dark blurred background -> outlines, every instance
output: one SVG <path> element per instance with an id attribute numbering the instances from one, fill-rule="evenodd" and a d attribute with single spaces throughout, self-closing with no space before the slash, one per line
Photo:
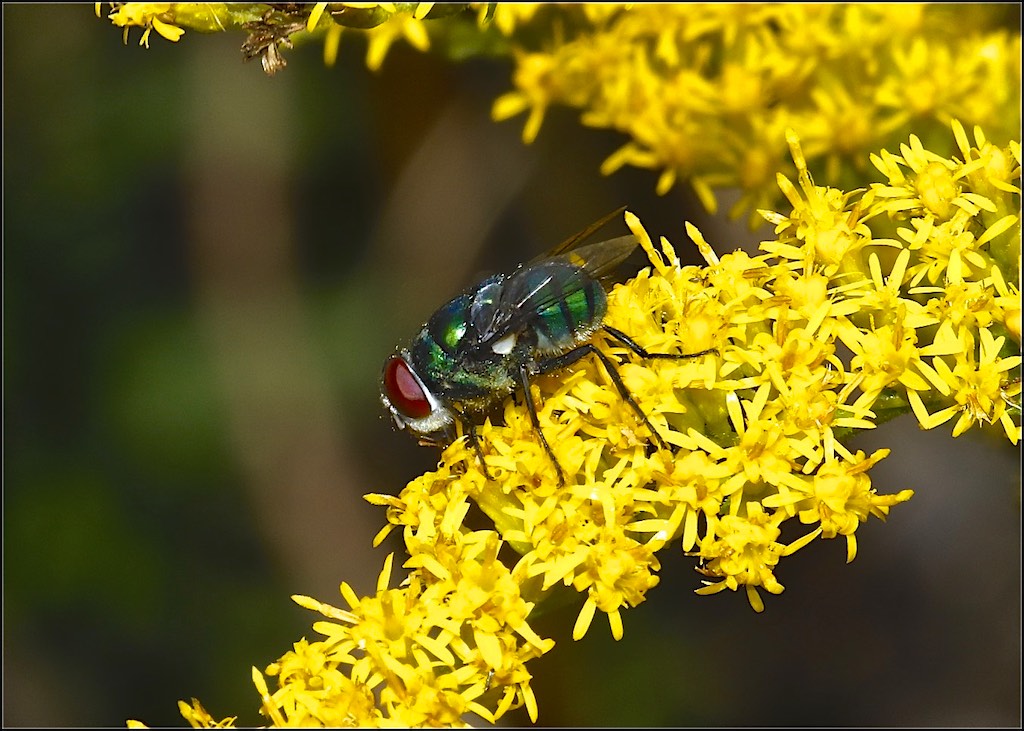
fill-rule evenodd
<path id="1" fill-rule="evenodd" d="M 683 187 L 657 198 L 654 174 L 630 169 L 602 179 L 598 165 L 622 140 L 614 133 L 583 128 L 572 111 L 551 110 L 535 145 L 521 144 L 521 118 L 497 125 L 489 120 L 490 103 L 511 83 L 508 61 L 479 60 L 457 65 L 396 45 L 378 74 L 365 70 L 362 42 L 346 36 L 336 68 L 325 69 L 319 44 L 288 52 L 289 66 L 272 79 L 240 57 L 241 36 L 188 33 L 175 45 L 153 34 L 148 52 L 94 15 L 93 5 L 4 5 L 4 507 L 3 723 L 8 726 L 120 726 L 130 717 L 154 725 L 182 725 L 175 701 L 197 696 L 215 716 L 238 715 L 240 724 L 262 723 L 249 667 L 263 667 L 311 632 L 313 616 L 288 600 L 296 592 L 340 604 L 340 580 L 367 594 L 393 541 L 370 548 L 385 513 L 361 500 L 365 492 L 393 493 L 436 462 L 437 452 L 416 446 L 383 418 L 377 395 L 380 364 L 437 306 L 480 274 L 526 260 L 623 203 L 686 252 L 683 220 L 694 221 L 720 253 L 771 235 L 703 214 Z M 948 426 L 926 434 L 904 417 L 853 446 L 894 450 L 872 473 L 878 492 L 916 489 L 915 499 L 858 531 L 860 555 L 847 567 L 844 541 L 818 542 L 783 562 L 778 578 L 789 588 L 756 616 L 742 594 L 692 595 L 701 578 L 677 549 L 663 552 L 662 584 L 625 617 L 625 639 L 615 644 L 600 617 L 582 642 L 570 640 L 576 606 L 545 617 L 538 628 L 560 644 L 533 667 L 542 725 L 1011 725 L 1021 724 L 1020 451 L 976 431 L 952 441 Z"/>

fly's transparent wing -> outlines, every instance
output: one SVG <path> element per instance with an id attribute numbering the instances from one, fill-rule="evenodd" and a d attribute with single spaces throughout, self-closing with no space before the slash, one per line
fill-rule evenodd
<path id="1" fill-rule="evenodd" d="M 533 265 L 520 269 L 509 278 L 502 290 L 501 307 L 511 312 L 518 311 L 525 315 L 543 310 L 555 303 L 559 299 L 576 293 L 591 281 L 604 279 L 636 249 L 637 241 L 631 234 L 576 249 L 558 256 L 546 258 Z M 571 265 L 574 269 L 567 279 L 563 279 L 556 291 L 551 288 L 552 273 L 542 277 L 534 276 L 534 272 L 542 272 L 552 263 Z"/>
<path id="2" fill-rule="evenodd" d="M 599 219 L 582 230 L 567 239 L 549 251 L 533 260 L 531 264 L 541 260 L 555 257 L 568 251 L 583 243 L 587 239 L 614 219 L 621 216 L 626 211 L 626 206 L 622 206 Z"/>
<path id="3" fill-rule="evenodd" d="M 498 342 L 510 335 L 517 335 L 534 323 L 542 312 L 607 276 L 631 254 L 637 244 L 633 236 L 629 235 L 581 247 L 583 242 L 626 210 L 624 205 L 596 221 L 502 280 L 478 291 L 471 307 L 472 332 L 463 343 L 468 351 L 478 348 L 494 349 Z"/>
<path id="4" fill-rule="evenodd" d="M 615 268 L 628 258 L 638 245 L 637 239 L 631 234 L 577 248 L 561 255 L 550 258 L 549 261 L 560 261 L 568 263 L 580 268 L 593 279 L 604 279 L 613 272 Z"/>
<path id="5" fill-rule="evenodd" d="M 490 346 L 511 334 L 517 334 L 535 323 L 539 315 L 603 279 L 628 257 L 638 245 L 632 234 L 581 247 L 564 254 L 546 258 L 516 271 L 502 284 L 493 308 L 489 324 L 478 331 L 481 345 Z"/>

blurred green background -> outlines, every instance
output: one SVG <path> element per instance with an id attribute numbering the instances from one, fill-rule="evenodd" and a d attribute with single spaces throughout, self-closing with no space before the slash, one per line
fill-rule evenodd
<path id="1" fill-rule="evenodd" d="M 385 515 L 360 499 L 367 492 L 397 493 L 409 478 L 433 466 L 437 455 L 391 429 L 377 401 L 379 365 L 441 303 L 481 273 L 515 266 L 623 203 L 684 250 L 683 220 L 693 220 L 720 252 L 769 236 L 702 214 L 682 188 L 658 199 L 653 174 L 629 169 L 602 179 L 599 162 L 622 142 L 614 133 L 580 127 L 573 112 L 552 110 L 534 146 L 520 143 L 522 118 L 498 125 L 489 120 L 490 103 L 509 86 L 509 62 L 485 59 L 456 65 L 396 45 L 378 74 L 365 70 L 362 43 L 346 36 L 336 68 L 324 68 L 319 45 L 292 50 L 287 68 L 272 79 L 240 58 L 241 35 L 186 34 L 176 46 L 154 35 L 148 52 L 94 15 L 93 5 L 4 5 L 4 725 L 9 726 L 120 726 L 130 717 L 154 725 L 181 725 L 175 701 L 197 696 L 215 716 L 238 715 L 240 724 L 260 723 L 249 667 L 263 667 L 311 632 L 314 616 L 291 603 L 292 592 L 340 604 L 339 581 L 369 593 L 388 549 L 369 546 Z M 843 541 L 818 542 L 784 562 L 778 576 L 788 590 L 755 616 L 741 593 L 698 598 L 692 560 L 666 550 L 661 584 L 644 605 L 625 614 L 625 640 L 615 644 L 599 619 L 583 642 L 570 641 L 575 606 L 544 618 L 538 629 L 560 643 L 533 667 L 542 725 L 1020 725 L 1020 452 L 977 431 L 952 441 L 947 428 L 924 434 L 906 417 L 855 443 L 862 450 L 890 446 L 894 453 L 871 473 L 880 493 L 915 488 L 915 499 L 860 530 L 860 556 L 846 567 Z"/>

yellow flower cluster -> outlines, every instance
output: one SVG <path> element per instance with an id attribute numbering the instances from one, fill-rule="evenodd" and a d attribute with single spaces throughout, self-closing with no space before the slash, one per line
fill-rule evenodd
<path id="1" fill-rule="evenodd" d="M 622 130 L 630 140 L 603 165 L 607 174 L 627 164 L 660 171 L 659 192 L 688 179 L 711 209 L 716 187 L 738 187 L 744 194 L 735 211 L 775 207 L 779 189 L 791 212 L 758 211 L 775 229 L 757 257 L 739 251 L 718 256 L 695 229 L 687 227 L 707 266 L 682 267 L 667 239 L 656 244 L 634 215 L 625 218 L 652 265 L 610 292 L 606 322 L 654 353 L 706 353 L 690 359 L 643 359 L 616 343 L 597 340 L 667 448 L 661 448 L 596 358 L 534 380 L 540 423 L 567 478 L 563 485 L 522 404 L 507 400 L 501 422 L 478 425 L 479 453 L 463 438 L 446 447 L 437 469 L 412 481 L 399 495 L 367 495 L 388 511 L 376 544 L 399 527 L 408 553 L 407 576 L 394 583 L 389 555 L 373 596 L 360 597 L 342 583 L 343 609 L 300 595 L 296 602 L 326 617 L 313 626 L 322 639 L 301 642 L 263 672 L 252 670 L 265 718 L 274 725 L 387 726 L 462 725 L 470 714 L 493 723 L 518 706 L 539 717 L 526 664 L 554 647 L 531 628 L 536 606 L 557 591 L 581 595 L 573 638 L 583 637 L 600 610 L 616 640 L 624 635 L 623 611 L 641 603 L 659 580 L 659 551 L 671 545 L 694 558 L 705 579 L 697 594 L 742 590 L 755 611 L 784 588 L 776 575 L 781 559 L 821 538 L 845 537 L 848 561 L 856 557 L 858 527 L 912 497 L 912 490 L 878 495 L 868 473 L 889 451 L 853 452 L 842 444 L 848 435 L 908 412 L 927 430 L 951 422 L 954 437 L 983 424 L 1017 444 L 1021 438 L 1020 144 L 1007 141 L 1019 125 L 1020 36 L 988 30 L 973 8 L 954 24 L 940 7 L 859 5 L 579 5 L 478 4 L 480 26 L 508 37 L 515 52 L 517 89 L 495 102 L 497 119 L 528 111 L 524 137 L 535 138 L 547 108 L 558 103 L 583 109 L 583 123 Z M 325 54 L 332 59 L 344 25 L 368 34 L 367 64 L 376 69 L 397 38 L 425 50 L 431 42 L 423 21 L 446 7 L 432 4 L 320 3 L 301 9 L 301 23 L 281 4 L 115 3 L 109 17 L 117 25 L 178 41 L 185 27 L 206 31 L 257 26 L 253 48 L 270 71 L 284 64 L 275 50 L 295 32 L 327 31 Z M 867 158 L 886 180 L 852 192 L 814 185 L 812 163 L 836 185 L 866 177 Z M 234 717 L 217 720 L 196 701 L 179 706 L 193 726 L 233 725 Z M 494 530 L 471 530 L 465 523 L 475 505 L 493 521 Z M 897 136 L 899 153 L 865 154 Z M 534 41 L 537 27 L 561 29 L 546 40 Z M 1001 144 L 992 144 L 975 124 L 980 121 Z M 934 136 L 940 123 L 952 144 Z"/>
<path id="2" fill-rule="evenodd" d="M 365 35 L 368 42 L 366 64 L 372 70 L 377 70 L 383 62 L 389 48 L 395 41 L 403 39 L 420 51 L 429 50 L 430 42 L 423 20 L 435 3 L 335 3 L 283 4 L 251 3 L 122 3 L 111 3 L 108 18 L 113 24 L 123 28 L 126 43 L 130 27 L 142 27 L 143 33 L 139 44 L 147 47 L 152 30 L 171 42 L 177 42 L 188 28 L 202 32 L 212 32 L 245 29 L 251 34 L 242 49 L 247 59 L 260 57 L 266 72 L 273 74 L 286 64 L 280 54 L 280 46 L 291 47 L 293 37 L 315 32 L 324 32 L 325 61 L 331 66 L 336 58 L 342 30 L 346 28 Z M 101 3 L 96 3 L 97 17 L 102 14 Z"/>
<path id="3" fill-rule="evenodd" d="M 739 251 L 718 257 L 693 227 L 687 229 L 708 264 L 682 268 L 668 240 L 656 246 L 635 215 L 626 214 L 627 224 L 652 262 L 633 279 L 611 289 L 606 321 L 655 353 L 712 352 L 690 359 L 643 359 L 611 342 L 601 344 L 618 363 L 622 379 L 668 447 L 661 450 L 595 358 L 535 381 L 541 425 L 568 479 L 563 485 L 523 406 L 508 398 L 502 424 L 486 422 L 476 430 L 486 468 L 465 438 L 446 448 L 438 468 L 412 481 L 399 495 L 367 495 L 369 502 L 386 507 L 387 522 L 375 542 L 400 527 L 409 556 L 407 578 L 391 588 L 392 556 L 387 557 L 375 596 L 359 597 L 343 583 L 344 610 L 301 596 L 295 601 L 327 617 L 313 627 L 324 639 L 301 643 L 265 671 L 279 686 L 272 694 L 262 673 L 253 670 L 264 716 L 275 725 L 385 726 L 460 725 L 470 713 L 491 722 L 522 705 L 536 721 L 538 712 L 525 663 L 551 649 L 553 640 L 540 638 L 528 625 L 536 604 L 557 588 L 582 595 L 573 638 L 584 636 L 598 611 L 606 615 L 614 638 L 623 637 L 623 610 L 638 605 L 658 582 L 658 552 L 672 543 L 697 560 L 705 594 L 742 588 L 755 611 L 764 609 L 759 589 L 775 594 L 784 590 L 775 573 L 781 559 L 821 538 L 846 537 L 848 561 L 856 556 L 858 526 L 912 497 L 911 489 L 886 495 L 875 492 L 868 472 L 889 450 L 869 455 L 843 447 L 842 438 L 899 414 L 913 412 L 926 429 L 958 416 L 954 435 L 978 424 L 995 424 L 1012 444 L 1020 441 L 1020 145 L 996 148 L 976 129 L 972 145 L 960 123 L 952 131 L 962 157 L 947 159 L 925 150 L 914 137 L 898 156 L 885 152 L 872 159 L 889 180 L 850 194 L 813 184 L 796 137 L 789 138 L 798 171 L 795 183 L 781 175 L 778 181 L 794 209 L 787 215 L 763 211 L 777 231 L 757 257 Z M 494 521 L 494 530 L 472 530 L 464 523 L 474 503 Z M 199 727 L 216 721 L 195 701 L 181 706 L 186 719 Z M 788 544 L 781 539 L 787 520 L 798 526 Z"/>
<path id="4" fill-rule="evenodd" d="M 293 649 L 266 669 L 266 675 L 277 677 L 278 689 L 271 694 L 263 673 L 253 668 L 253 680 L 262 698 L 261 712 L 276 727 L 375 727 L 466 726 L 463 716 L 473 713 L 492 724 L 512 708 L 525 705 L 532 719 L 537 720 L 537 708 L 525 662 L 550 650 L 555 642 L 538 637 L 525 621 L 535 605 L 525 602 L 520 593 L 526 577 L 508 569 L 498 556 L 502 541 L 494 531 L 466 532 L 460 525 L 469 503 L 457 497 L 458 480 L 450 480 L 433 495 L 434 507 L 408 505 L 393 497 L 380 500 L 411 524 L 418 515 L 438 519 L 409 528 L 407 544 L 423 546 L 404 565 L 414 570 L 399 588 L 389 588 L 393 556 L 387 558 L 374 596 L 359 598 L 346 583 L 340 589 L 350 609 L 340 609 L 304 596 L 292 597 L 298 603 L 329 618 L 312 626 L 325 640 L 296 642 Z M 180 706 L 184 717 L 195 727 L 233 725 L 234 717 L 217 722 L 196 700 Z"/>
<path id="5" fill-rule="evenodd" d="M 601 165 L 605 175 L 629 165 L 658 171 L 657 192 L 665 194 L 679 181 L 689 182 L 709 212 L 717 210 L 716 190 L 736 189 L 741 193 L 730 213 L 760 222 L 757 209 L 779 207 L 776 172 L 794 173 L 783 138 L 786 128 L 797 132 L 812 168 L 836 186 L 854 188 L 867 172 L 865 162 L 870 151 L 895 145 L 914 131 L 935 149 L 947 136 L 943 133 L 953 119 L 981 127 L 1003 145 L 1020 127 L 1021 45 L 1019 30 L 1007 26 L 998 5 L 886 4 L 601 4 L 555 5 L 540 3 L 317 3 L 313 4 L 199 3 L 111 3 L 110 20 L 121 28 L 143 27 L 142 43 L 147 45 L 151 31 L 176 42 L 187 27 L 206 32 L 245 28 L 250 34 L 242 49 L 248 59 L 259 57 L 269 74 L 285 65 L 279 49 L 304 34 L 323 33 L 325 62 L 334 64 L 343 32 L 366 36 L 366 66 L 379 70 L 391 45 L 402 39 L 422 52 L 436 46 L 454 56 L 488 52 L 514 56 L 513 90 L 496 99 L 492 112 L 497 121 L 528 112 L 522 136 L 528 143 L 537 136 L 547 109 L 557 104 L 580 109 L 583 124 L 621 131 L 628 140 Z"/>
<path id="6" fill-rule="evenodd" d="M 108 17 L 114 25 L 124 28 L 124 40 L 126 44 L 130 27 L 142 27 L 144 31 L 139 44 L 149 48 L 149 36 L 153 30 L 166 39 L 176 43 L 184 33 L 183 29 L 166 20 L 174 4 L 170 3 L 127 3 L 112 9 Z M 96 16 L 101 16 L 101 3 L 95 3 Z"/>
<path id="7" fill-rule="evenodd" d="M 350 608 L 342 611 L 307 597 L 295 597 L 297 602 L 332 619 L 315 624 L 313 629 L 326 637 L 324 641 L 296 643 L 295 649 L 267 669 L 267 674 L 278 676 L 279 690 L 271 696 L 259 676 L 256 681 L 263 695 L 263 712 L 274 724 L 307 727 L 312 725 L 408 727 L 429 725 L 460 726 L 464 715 L 472 712 L 492 723 L 509 709 L 525 703 L 535 720 L 537 711 L 524 662 L 546 652 L 555 643 L 539 638 L 524 620 L 534 606 L 521 599 L 518 582 L 497 556 L 501 541 L 493 531 L 459 532 L 460 521 L 448 520 L 448 536 L 434 535 L 431 552 L 415 554 L 405 565 L 415 570 L 400 588 L 388 589 L 392 559 L 388 557 L 374 596 L 360 598 L 344 583 L 341 591 Z M 445 525 L 430 526 L 444 532 Z"/>
<path id="8" fill-rule="evenodd" d="M 587 596 L 573 636 L 582 636 L 598 608 L 608 615 L 614 637 L 622 636 L 621 609 L 638 604 L 657 582 L 657 551 L 680 536 L 683 551 L 696 553 L 711 581 L 700 593 L 745 587 L 752 606 L 763 608 L 756 587 L 781 592 L 773 571 L 780 558 L 820 537 L 846 536 L 848 561 L 857 554 L 856 529 L 871 515 L 882 518 L 911 491 L 883 497 L 873 492 L 867 471 L 889 451 L 866 455 L 846 450 L 839 438 L 911 409 L 926 429 L 958 416 L 954 436 L 979 423 L 997 423 L 1012 444 L 1020 440 L 1019 144 L 1003 150 L 990 145 L 979 130 L 973 147 L 959 122 L 952 125 L 963 160 L 940 158 L 912 138 L 900 157 L 885 153 L 874 161 L 891 182 L 850 194 L 813 185 L 796 138 L 791 138 L 799 185 L 780 175 L 779 183 L 794 209 L 789 216 L 764 211 L 778 234 L 757 258 L 738 252 L 718 258 L 692 229 L 708 266 L 680 268 L 666 240 L 660 253 L 634 216 L 626 219 L 654 265 L 611 292 L 607 324 L 631 335 L 650 352 L 718 352 L 693 359 L 636 361 L 625 348 L 610 349 L 620 359 L 622 380 L 674 453 L 651 451 L 649 438 L 598 362 L 582 362 L 570 372 L 539 380 L 541 422 L 559 462 L 574 479 L 561 487 L 523 409 L 509 401 L 502 424 L 479 428 L 487 471 L 477 468 L 475 451 L 461 440 L 444 452 L 444 465 L 462 464 L 465 488 L 522 557 L 516 567 L 542 579 L 541 591 L 562 583 Z M 812 528 L 789 546 L 779 543 L 780 524 L 791 517 Z M 407 488 L 402 500 L 451 477 L 448 465 L 443 474 L 428 475 Z M 392 514 L 391 523 L 402 524 L 405 514 Z"/>
<path id="9" fill-rule="evenodd" d="M 169 41 L 176 42 L 185 34 L 185 26 L 202 32 L 222 31 L 230 27 L 240 27 L 243 23 L 260 18 L 260 12 L 250 6 L 234 5 L 230 3 L 110 3 L 110 11 L 107 17 L 113 24 L 124 29 L 123 36 L 126 44 L 131 27 L 140 27 L 144 30 L 139 44 L 148 48 L 150 35 L 155 30 L 157 34 Z M 102 16 L 102 3 L 95 3 L 95 10 L 98 17 Z"/>
<path id="10" fill-rule="evenodd" d="M 539 13 L 544 6 L 497 5 L 495 26 L 511 36 L 516 60 L 513 90 L 494 103 L 493 115 L 498 121 L 528 111 L 522 137 L 529 143 L 537 134 L 546 110 L 557 104 L 581 109 L 583 124 L 622 131 L 629 140 L 605 160 L 601 172 L 608 174 L 627 164 L 660 172 L 656 190 L 662 195 L 680 181 L 689 181 L 710 212 L 716 210 L 715 189 L 734 188 L 743 193 L 731 212 L 757 218 L 756 210 L 777 205 L 776 171 L 791 171 L 782 133 L 788 127 L 798 133 L 810 162 L 835 184 L 853 187 L 864 175 L 863 163 L 869 151 L 894 144 L 913 131 L 936 139 L 954 118 L 983 127 L 1004 145 L 1020 126 L 1021 49 L 1019 32 L 989 30 L 993 14 L 976 6 L 845 4 L 692 4 L 583 5 L 564 10 L 578 30 L 568 38 L 556 31 L 536 41 L 536 28 L 556 25 Z"/>

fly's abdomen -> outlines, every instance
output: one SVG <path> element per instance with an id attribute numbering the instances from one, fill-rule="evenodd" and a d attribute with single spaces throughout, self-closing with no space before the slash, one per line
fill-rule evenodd
<path id="1" fill-rule="evenodd" d="M 527 285 L 533 284 L 537 289 L 530 299 L 537 303 L 535 316 L 531 324 L 537 336 L 537 347 L 542 353 L 566 350 L 587 339 L 600 325 L 607 310 L 607 297 L 602 285 L 579 267 L 569 264 L 554 262 L 537 266 L 523 274 Z"/>

